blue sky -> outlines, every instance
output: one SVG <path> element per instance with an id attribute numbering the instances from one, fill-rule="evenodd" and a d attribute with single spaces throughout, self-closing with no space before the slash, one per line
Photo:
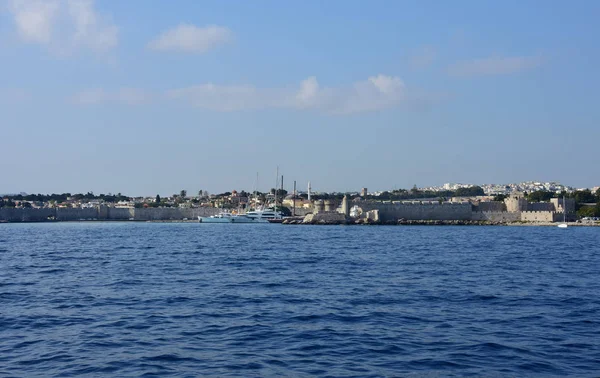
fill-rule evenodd
<path id="1" fill-rule="evenodd" d="M 172 194 L 181 190 L 218 192 L 235 189 L 252 189 L 260 172 L 259 190 L 273 187 L 277 165 L 289 186 L 294 179 L 302 189 L 310 179 L 315 190 L 352 191 L 365 186 L 372 190 L 437 185 L 447 182 L 506 183 L 528 180 L 557 181 L 580 187 L 600 186 L 598 150 L 600 112 L 598 102 L 600 50 L 597 40 L 600 2 L 516 1 L 403 2 L 397 1 L 180 1 L 2 0 L 0 4 L 0 192 L 121 192 L 132 195 Z"/>

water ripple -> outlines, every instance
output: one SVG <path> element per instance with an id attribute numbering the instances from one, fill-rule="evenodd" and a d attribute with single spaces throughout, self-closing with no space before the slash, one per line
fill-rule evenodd
<path id="1" fill-rule="evenodd" d="M 598 278 L 600 234 L 593 228 L 571 229 L 500 227 L 302 227 L 263 225 L 214 225 L 163 223 L 84 223 L 1 224 L 0 232 L 0 377 L 63 377 L 108 375 L 121 377 L 266 376 L 380 377 L 385 376 L 600 376 L 600 282 Z"/>

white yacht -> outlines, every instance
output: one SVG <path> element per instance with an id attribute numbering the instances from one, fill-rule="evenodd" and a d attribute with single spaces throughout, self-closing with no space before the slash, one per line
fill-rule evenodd
<path id="1" fill-rule="evenodd" d="M 255 221 L 244 214 L 233 214 L 229 212 L 220 212 L 219 214 L 207 217 L 198 216 L 199 222 L 204 223 L 254 223 Z"/>
<path id="2" fill-rule="evenodd" d="M 260 209 L 249 211 L 244 214 L 246 217 L 251 218 L 254 222 L 259 223 L 267 223 L 271 220 L 276 219 L 282 219 L 284 214 L 271 208 L 266 209 Z"/>
<path id="3" fill-rule="evenodd" d="M 283 219 L 283 215 L 281 212 L 270 209 L 259 209 L 247 212 L 243 214 L 234 214 L 230 212 L 220 212 L 219 214 L 207 217 L 198 216 L 199 222 L 204 223 L 267 223 L 271 220 L 276 219 Z"/>

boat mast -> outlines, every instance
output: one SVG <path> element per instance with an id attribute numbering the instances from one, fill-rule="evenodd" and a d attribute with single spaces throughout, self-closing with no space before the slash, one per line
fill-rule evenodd
<path id="1" fill-rule="evenodd" d="M 279 168 L 277 165 L 276 176 L 276 180 L 274 188 L 274 209 L 276 212 L 277 208 L 277 189 L 279 177 Z"/>
<path id="2" fill-rule="evenodd" d="M 258 192 L 259 178 L 259 174 L 257 171 L 256 176 L 256 186 L 253 194 L 254 196 L 254 209 L 256 209 L 256 202 L 258 198 Z"/>

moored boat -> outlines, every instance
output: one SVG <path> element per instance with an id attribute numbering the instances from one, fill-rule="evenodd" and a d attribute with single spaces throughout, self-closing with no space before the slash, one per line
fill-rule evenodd
<path id="1" fill-rule="evenodd" d="M 198 216 L 199 222 L 204 223 L 254 223 L 254 220 L 248 217 L 244 214 L 234 214 L 227 212 L 220 212 L 219 214 L 207 217 Z"/>
<path id="2" fill-rule="evenodd" d="M 273 220 L 283 220 L 283 215 L 282 213 L 271 208 L 265 209 L 259 209 L 251 211 L 246 212 L 244 215 L 252 219 L 257 223 L 267 223 Z"/>

